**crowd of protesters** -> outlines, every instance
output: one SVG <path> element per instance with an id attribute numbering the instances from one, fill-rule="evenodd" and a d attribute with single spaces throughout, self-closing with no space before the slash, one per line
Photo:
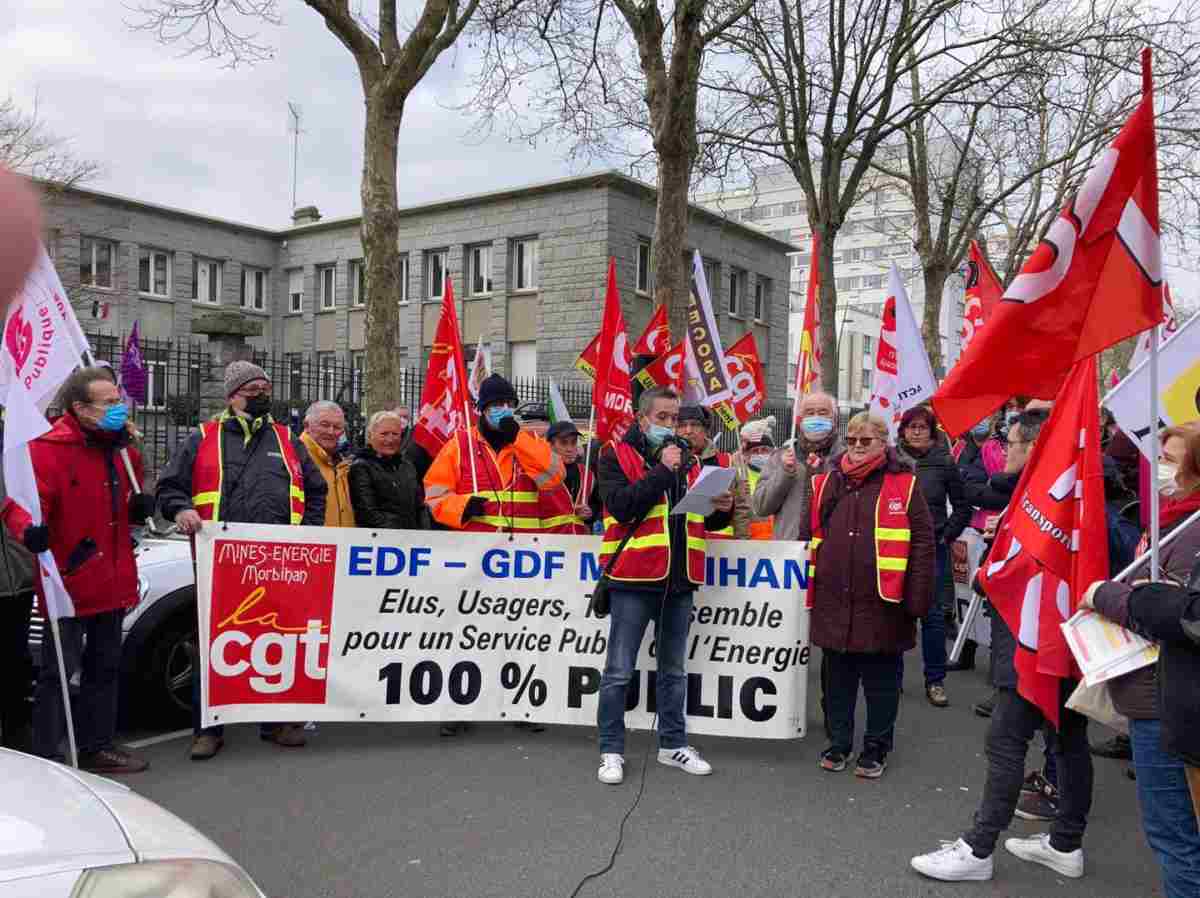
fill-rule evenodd
<path id="1" fill-rule="evenodd" d="M 773 418 L 746 423 L 734 454 L 717 449 L 713 415 L 666 389 L 646 390 L 637 399 L 635 422 L 621 440 L 595 447 L 572 421 L 522 425 L 512 384 L 494 373 L 479 386 L 475 419 L 432 457 L 413 440 L 410 410 L 400 405 L 371 413 L 361 447 L 350 444 L 344 412 L 335 402 L 313 403 L 298 436 L 272 418 L 272 383 L 262 367 L 236 360 L 225 371 L 226 409 L 188 435 L 161 472 L 153 498 L 134 486 L 143 471 L 110 370 L 82 368 L 63 386 L 61 419 L 31 450 L 45 523 L 34 527 L 12 501 L 3 505 L 0 576 L 3 682 L 29 682 L 32 666 L 24 645 L 35 592 L 34 553 L 54 553 L 76 610 L 60 621 L 66 677 L 79 676 L 77 731 L 80 767 L 102 773 L 138 773 L 147 762 L 115 746 L 122 615 L 139 597 L 130 530 L 155 512 L 189 535 L 209 522 L 483 532 L 600 534 L 610 631 L 598 702 L 599 781 L 613 786 L 624 779 L 626 693 L 646 630 L 653 621 L 657 648 L 658 761 L 695 775 L 714 768 L 687 739 L 685 648 L 696 588 L 703 582 L 708 541 L 726 539 L 807 540 L 812 554 L 810 641 L 821 650 L 821 704 L 828 743 L 817 759 L 822 770 L 879 780 L 895 751 L 905 654 L 920 645 L 925 700 L 936 709 L 949 706 L 948 672 L 974 668 L 976 647 L 969 639 L 957 664 L 948 664 L 946 590 L 951 546 L 968 528 L 988 546 L 1049 415 L 1045 404 L 1015 400 L 951 445 L 928 407 L 911 408 L 895 426 L 864 411 L 842 424 L 837 402 L 819 392 L 798 401 L 794 438 L 777 446 Z M 1147 840 L 1158 858 L 1168 898 L 1200 895 L 1200 839 L 1195 811 L 1200 603 L 1194 597 L 1200 527 L 1191 527 L 1162 554 L 1164 583 L 1104 583 L 1089 591 L 1085 602 L 1121 624 L 1162 640 L 1160 663 L 1113 681 L 1113 702 L 1130 724 L 1128 740 L 1096 747 L 1096 753 L 1131 757 Z M 987 777 L 979 810 L 961 838 L 911 861 L 917 872 L 941 880 L 989 880 L 997 841 L 1015 815 L 1048 822 L 1048 833 L 1004 842 L 1008 853 L 1073 878 L 1084 874 L 1082 845 L 1092 799 L 1093 765 L 1085 717 L 1064 705 L 1075 684 L 1066 680 L 1057 727 L 1016 690 L 1015 640 L 999 615 L 991 616 L 990 676 L 993 696 L 974 710 L 991 718 L 986 737 Z M 65 724 L 58 667 L 45 641 L 31 714 L 9 687 L 0 698 L 0 733 L 6 743 L 61 759 Z M 1134 499 L 1137 460 L 1106 421 L 1105 481 L 1111 569 L 1115 573 L 1134 559 L 1141 536 Z M 1200 426 L 1163 431 L 1160 527 L 1167 534 L 1200 508 Z M 707 465 L 733 469 L 732 484 L 705 516 L 668 514 Z M 206 761 L 222 750 L 224 730 L 200 726 L 199 665 L 193 671 L 194 733 L 190 757 Z M 260 738 L 293 750 L 307 741 L 302 722 L 261 725 Z M 1040 734 L 1044 757 L 1037 770 L 1026 772 L 1027 749 Z M 861 689 L 866 707 L 865 733 L 855 746 L 855 710 Z M 446 722 L 442 734 L 460 734 L 462 725 Z"/>

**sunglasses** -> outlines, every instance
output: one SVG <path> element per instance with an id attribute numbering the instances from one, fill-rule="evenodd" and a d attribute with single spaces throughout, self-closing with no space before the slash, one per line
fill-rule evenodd
<path id="1" fill-rule="evenodd" d="M 846 437 L 845 442 L 848 447 L 853 447 L 858 446 L 864 448 L 868 448 L 879 438 L 871 437 Z"/>

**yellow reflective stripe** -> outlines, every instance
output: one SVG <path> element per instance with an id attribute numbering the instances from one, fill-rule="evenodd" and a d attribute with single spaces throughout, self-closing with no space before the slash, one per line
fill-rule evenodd
<path id="1" fill-rule="evenodd" d="M 879 557 L 877 560 L 877 565 L 880 571 L 906 571 L 908 562 L 906 558 L 901 558 Z"/>
<path id="2" fill-rule="evenodd" d="M 668 509 L 666 503 L 660 503 L 652 508 L 645 517 L 645 521 L 667 517 Z M 619 522 L 612 516 L 606 515 L 603 521 L 605 528 L 613 526 L 626 526 Z M 689 514 L 689 518 L 694 517 Z"/>
<path id="3" fill-rule="evenodd" d="M 219 501 L 220 497 L 219 491 L 211 491 L 196 494 L 192 497 L 193 501 L 193 505 L 214 505 Z"/>
<path id="4" fill-rule="evenodd" d="M 689 536 L 687 539 L 687 545 L 688 549 L 694 549 L 704 552 L 706 549 L 706 542 L 704 538 Z"/>
<path id="5" fill-rule="evenodd" d="M 810 540 L 810 549 L 815 550 L 824 540 L 820 537 L 812 537 Z"/>
<path id="6" fill-rule="evenodd" d="M 305 500 L 305 494 L 304 490 L 294 485 L 291 485 L 290 492 L 291 497 L 303 501 Z"/>
<path id="7" fill-rule="evenodd" d="M 302 515 L 292 511 L 291 516 L 291 525 L 299 525 L 302 521 Z"/>
<path id="8" fill-rule="evenodd" d="M 538 492 L 519 491 L 509 492 L 511 491 L 501 489 L 493 493 L 484 493 L 478 492 L 471 495 L 495 502 L 499 496 L 499 501 L 526 502 L 536 502 L 540 499 Z"/>
<path id="9" fill-rule="evenodd" d="M 566 524 L 583 523 L 580 519 L 574 515 L 562 515 L 543 519 L 541 523 L 542 528 L 545 529 L 556 527 Z"/>
<path id="10" fill-rule="evenodd" d="M 876 528 L 876 539 L 881 540 L 910 541 L 911 537 L 911 529 L 907 528 Z"/>
<path id="11" fill-rule="evenodd" d="M 669 536 L 665 533 L 655 533 L 640 537 L 632 537 L 626 544 L 626 549 L 632 549 L 662 547 L 669 547 Z M 602 555 L 615 552 L 622 540 L 615 540 L 602 542 L 601 551 Z"/>
<path id="12" fill-rule="evenodd" d="M 541 529 L 541 522 L 540 518 L 489 516 L 476 516 L 469 519 L 471 523 L 479 523 L 494 526 L 501 529 L 512 529 L 532 530 Z"/>

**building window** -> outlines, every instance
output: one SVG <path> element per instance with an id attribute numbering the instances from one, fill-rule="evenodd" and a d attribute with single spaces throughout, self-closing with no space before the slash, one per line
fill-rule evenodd
<path id="1" fill-rule="evenodd" d="M 400 258 L 398 274 L 399 282 L 399 304 L 407 303 L 409 299 L 410 263 L 408 254 L 403 254 Z"/>
<path id="2" fill-rule="evenodd" d="M 81 239 L 80 264 L 80 281 L 83 286 L 105 288 L 113 288 L 113 272 L 115 265 L 115 244 L 110 241 L 85 237 Z"/>
<path id="3" fill-rule="evenodd" d="M 863 335 L 863 345 L 864 365 L 866 359 L 873 359 L 872 344 L 873 346 L 873 338 L 868 335 Z"/>
<path id="4" fill-rule="evenodd" d="M 364 260 L 351 260 L 348 267 L 348 273 L 351 290 L 351 304 L 356 307 L 362 307 L 366 305 L 365 266 Z"/>
<path id="5" fill-rule="evenodd" d="M 638 240 L 637 257 L 636 288 L 638 293 L 650 294 L 653 289 L 651 243 L 650 239 L 642 238 Z"/>
<path id="6" fill-rule="evenodd" d="M 714 302 L 719 290 L 720 266 L 718 262 L 711 260 L 705 259 L 703 263 L 705 278 L 710 294 L 710 301 Z"/>
<path id="7" fill-rule="evenodd" d="M 754 319 L 761 322 L 766 322 L 768 315 L 769 283 L 767 279 L 760 277 L 756 279 L 755 287 L 754 308 Z"/>
<path id="8" fill-rule="evenodd" d="M 728 284 L 728 312 L 730 316 L 739 317 L 745 312 L 743 311 L 746 272 L 736 269 L 731 269 Z"/>
<path id="9" fill-rule="evenodd" d="M 335 306 L 336 273 L 334 265 L 318 266 L 316 270 L 318 290 L 320 301 L 320 308 L 324 311 L 333 310 Z"/>
<path id="10" fill-rule="evenodd" d="M 298 353 L 287 353 L 285 357 L 288 373 L 288 398 L 295 399 L 304 399 L 304 366 L 302 355 Z"/>
<path id="11" fill-rule="evenodd" d="M 218 306 L 220 300 L 222 276 L 222 266 L 220 262 L 193 257 L 192 272 L 192 300 L 199 302 Z"/>
<path id="12" fill-rule="evenodd" d="M 288 276 L 289 285 L 288 289 L 289 299 L 289 312 L 295 314 L 303 312 L 303 282 L 304 274 L 303 269 L 296 268 L 289 271 Z"/>
<path id="13" fill-rule="evenodd" d="M 258 310 L 265 310 L 267 272 L 262 269 L 244 267 L 241 287 L 240 304 L 242 308 Z"/>
<path id="14" fill-rule="evenodd" d="M 514 342 L 509 344 L 510 356 L 510 369 L 514 380 L 534 380 L 537 375 L 537 354 L 535 340 L 525 342 Z"/>
<path id="15" fill-rule="evenodd" d="M 473 296 L 490 294 L 493 289 L 492 262 L 492 245 L 485 244 L 468 248 L 468 276 L 469 294 Z"/>
<path id="16" fill-rule="evenodd" d="M 332 352 L 318 352 L 316 356 L 319 380 L 319 399 L 326 400 L 333 400 L 336 392 L 335 380 L 336 376 L 336 354 Z"/>
<path id="17" fill-rule="evenodd" d="M 536 290 L 538 285 L 539 242 L 536 238 L 530 238 L 513 241 L 513 278 L 514 290 Z"/>
<path id="18" fill-rule="evenodd" d="M 351 373 L 352 377 L 351 392 L 351 402 L 360 407 L 360 411 L 365 412 L 365 384 L 366 354 L 365 350 L 351 352 Z"/>
<path id="19" fill-rule="evenodd" d="M 139 293 L 160 297 L 169 297 L 170 267 L 171 259 L 168 253 L 161 251 L 141 249 L 139 259 Z"/>
<path id="20" fill-rule="evenodd" d="M 436 250 L 426 252 L 425 269 L 426 297 L 432 300 L 440 300 L 443 296 L 445 281 L 447 276 L 446 263 L 448 254 L 446 250 Z"/>
<path id="21" fill-rule="evenodd" d="M 147 371 L 147 394 L 146 409 L 164 409 L 167 395 L 167 360 L 147 355 L 144 360 Z"/>

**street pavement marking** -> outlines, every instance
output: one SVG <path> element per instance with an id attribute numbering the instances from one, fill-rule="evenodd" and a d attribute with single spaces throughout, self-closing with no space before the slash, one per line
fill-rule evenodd
<path id="1" fill-rule="evenodd" d="M 158 744 L 183 738 L 192 735 L 192 729 L 183 729 L 144 739 L 125 743 L 128 748 L 137 750 Z"/>

